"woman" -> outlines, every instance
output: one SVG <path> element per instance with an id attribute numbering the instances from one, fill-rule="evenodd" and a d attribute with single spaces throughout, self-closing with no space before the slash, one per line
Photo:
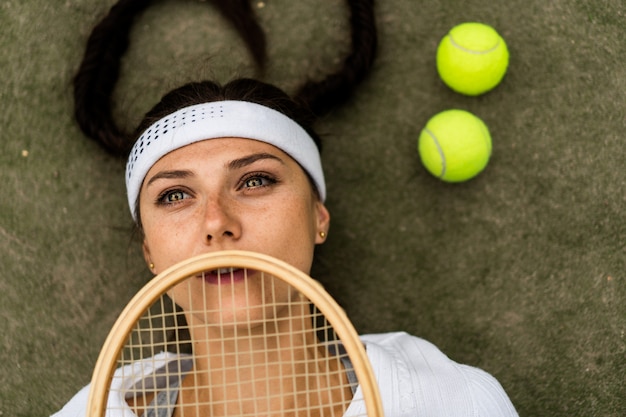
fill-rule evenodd
<path id="1" fill-rule="evenodd" d="M 235 80 L 223 86 L 208 81 L 188 84 L 169 93 L 149 112 L 137 130 L 137 138 L 128 158 L 126 178 L 129 207 L 143 237 L 143 253 L 150 270 L 156 274 L 178 262 L 197 254 L 228 249 L 250 250 L 274 256 L 287 262 L 306 273 L 310 271 L 315 246 L 324 242 L 329 231 L 330 215 L 324 203 L 326 192 L 319 152 L 320 142 L 312 127 L 315 118 L 346 98 L 370 68 L 376 44 L 371 1 L 351 1 L 352 50 L 340 70 L 318 83 L 306 82 L 293 99 L 276 87 L 250 79 Z M 361 336 L 379 384 L 386 416 L 516 416 L 516 412 L 499 383 L 484 371 L 453 362 L 429 342 L 402 332 Z M 77 119 L 88 136 L 95 138 L 110 150 L 119 153 L 129 146 L 110 116 L 109 98 L 114 85 L 120 58 L 126 46 L 126 35 L 110 28 L 129 30 L 134 15 L 148 3 L 121 1 L 94 31 L 82 66 L 76 78 Z M 69 402 L 56 416 L 83 416 L 88 386 Z M 242 7 L 236 12 L 248 16 L 247 23 L 254 25 L 248 8 Z M 196 319 L 188 316 L 192 328 Z M 119 44 L 115 45 L 110 36 L 115 36 Z M 265 56 L 257 50 L 256 57 Z"/>

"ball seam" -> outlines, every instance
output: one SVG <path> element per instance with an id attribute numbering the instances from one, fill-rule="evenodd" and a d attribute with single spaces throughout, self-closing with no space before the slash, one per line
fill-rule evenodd
<path id="1" fill-rule="evenodd" d="M 442 165 L 441 173 L 438 177 L 438 178 L 443 179 L 446 173 L 446 169 L 447 169 L 445 157 L 443 150 L 437 138 L 434 134 L 430 129 L 426 128 L 425 130 L 427 134 L 431 137 L 436 147 L 439 154 Z"/>
<path id="2" fill-rule="evenodd" d="M 450 36 L 449 34 L 450 41 L 453 46 L 458 48 L 466 52 L 477 55 L 486 54 L 495 51 L 498 47 L 500 43 L 500 39 L 498 39 L 495 45 L 489 49 L 482 51 L 477 51 L 464 47 L 456 42 L 451 34 Z"/>

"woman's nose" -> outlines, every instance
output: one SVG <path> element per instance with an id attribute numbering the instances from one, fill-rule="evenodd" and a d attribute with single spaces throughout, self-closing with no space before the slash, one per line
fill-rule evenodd
<path id="1" fill-rule="evenodd" d="M 228 239 L 237 240 L 241 235 L 241 225 L 237 215 L 237 211 L 232 202 L 228 202 L 221 199 L 207 203 L 204 220 L 207 243 L 217 243 L 223 240 Z"/>

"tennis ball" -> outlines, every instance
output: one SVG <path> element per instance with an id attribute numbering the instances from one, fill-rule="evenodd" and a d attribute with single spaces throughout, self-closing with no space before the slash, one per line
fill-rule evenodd
<path id="1" fill-rule="evenodd" d="M 483 121 L 471 113 L 463 110 L 447 110 L 433 116 L 427 123 L 419 136 L 418 145 L 418 150 L 422 163 L 431 174 L 440 179 L 447 182 L 460 182 L 468 180 L 479 174 L 486 166 L 491 155 L 492 147 L 491 137 L 487 127 Z"/>
<path id="2" fill-rule="evenodd" d="M 509 53 L 504 39 L 491 27 L 485 24 L 469 22 L 455 26 L 450 31 L 441 41 L 437 50 L 437 70 L 443 82 L 456 92 L 471 96 L 479 95 L 492 89 L 498 85 L 504 76 L 508 67 Z"/>

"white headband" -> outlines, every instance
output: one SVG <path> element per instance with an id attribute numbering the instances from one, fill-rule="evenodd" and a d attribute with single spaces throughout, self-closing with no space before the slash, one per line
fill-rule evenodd
<path id="1" fill-rule="evenodd" d="M 198 141 L 227 137 L 234 137 L 258 140 L 273 145 L 291 156 L 312 178 L 323 202 L 326 195 L 325 182 L 318 148 L 309 134 L 298 124 L 280 112 L 255 103 L 240 101 L 219 101 L 200 104 L 183 108 L 161 119 L 148 128 L 138 139 L 131 150 L 126 168 L 126 184 L 128 201 L 133 219 L 137 220 L 135 210 L 138 197 L 144 178 L 151 167 L 163 156 L 175 150 Z"/>

